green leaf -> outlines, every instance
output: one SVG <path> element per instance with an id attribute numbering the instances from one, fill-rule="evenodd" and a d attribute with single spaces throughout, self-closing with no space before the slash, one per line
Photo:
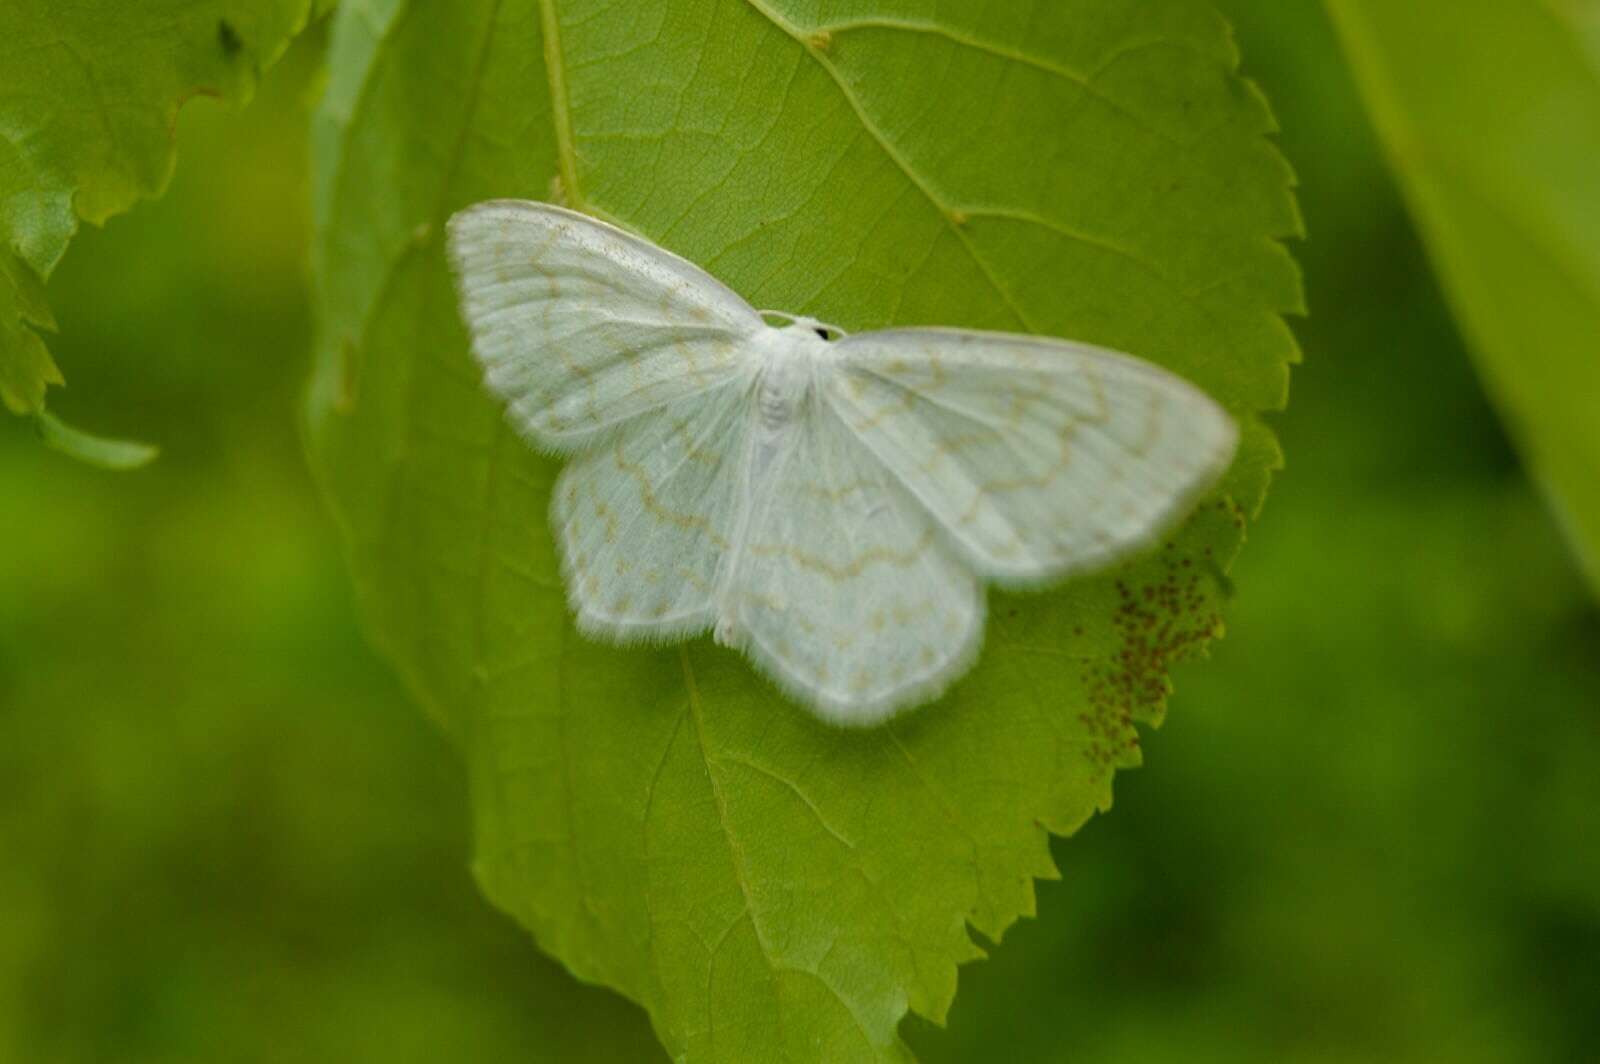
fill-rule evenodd
<path id="1" fill-rule="evenodd" d="M 369 2 L 342 6 L 334 27 L 329 90 L 315 130 L 319 349 L 309 402 L 310 450 L 350 543 L 358 592 L 373 635 L 467 755 L 474 790 L 479 880 L 580 978 L 610 985 L 645 1005 L 672 1056 L 691 1061 L 906 1059 L 895 1028 L 908 1009 L 940 1019 L 956 991 L 956 965 L 981 955 L 968 926 L 995 940 L 1034 904 L 1032 879 L 1054 875 L 1046 833 L 1070 833 L 1110 801 L 1113 770 L 1139 763 L 1136 722 L 1160 719 L 1170 666 L 1220 632 L 1219 593 L 1207 563 L 1229 564 L 1280 456 L 1257 413 L 1281 407 L 1294 344 L 1279 314 L 1301 307 L 1297 271 L 1276 239 L 1299 232 L 1288 167 L 1264 137 L 1273 127 L 1263 99 L 1241 78 L 1226 25 L 1194 0 L 1076 0 L 985 9 L 883 0 L 825 22 L 802 0 Z M 738 657 L 701 639 L 683 648 L 617 650 L 581 639 L 569 623 L 545 514 L 556 465 L 524 447 L 483 392 L 459 321 L 439 237 L 451 211 L 490 196 L 552 197 L 619 222 L 700 263 L 754 302 L 864 330 L 901 322 L 1034 330 L 1130 349 L 1191 376 L 1230 407 L 1245 428 L 1242 455 L 1224 487 L 1164 549 L 1119 571 L 1036 596 L 992 596 L 988 644 L 977 667 L 950 697 L 871 732 L 838 732 L 776 695 Z"/>
<path id="2" fill-rule="evenodd" d="M 83 218 L 96 224 L 163 190 L 174 164 L 172 133 L 180 104 L 198 93 L 242 101 L 251 93 L 261 70 L 275 59 L 310 15 L 312 0 L 78 0 L 7 0 L 0 8 L 4 61 L 0 63 L 0 402 L 17 414 L 37 414 L 44 409 L 46 388 L 64 383 L 38 330 L 54 329 L 43 288 Z"/>
<path id="3" fill-rule="evenodd" d="M 28 264 L 10 253 L 0 252 L 0 403 L 17 415 L 42 411 L 47 385 L 62 384 L 63 380 L 38 330 L 53 330 L 55 326 L 43 293 L 43 286 Z"/>
<path id="4" fill-rule="evenodd" d="M 1535 478 L 1550 497 L 1595 585 L 1600 591 L 1600 5 L 1588 0 L 1507 3 L 1501 0 L 1437 0 L 1400 4 L 1384 0 L 1329 0 L 1329 7 L 1418 225 L 1475 354 L 1481 374 Z"/>

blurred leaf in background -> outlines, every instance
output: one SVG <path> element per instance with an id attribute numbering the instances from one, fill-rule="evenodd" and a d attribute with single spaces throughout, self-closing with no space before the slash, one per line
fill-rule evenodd
<path id="1" fill-rule="evenodd" d="M 27 1062 L 271 1060 L 664 1061 L 642 1012 L 610 993 L 578 985 L 481 899 L 467 871 L 469 819 L 459 758 L 366 649 L 354 625 L 341 549 L 308 479 L 292 425 L 307 369 L 305 101 L 316 41 L 294 51 L 240 117 L 199 100 L 179 124 L 180 167 L 170 197 L 83 235 L 50 286 L 62 333 L 55 351 L 75 387 L 59 394 L 62 416 L 161 442 L 166 457 L 138 479 L 108 477 L 41 453 L 26 423 L 0 418 L 0 1060 Z M 1327 17 L 1316 5 L 1227 0 L 1246 66 L 1273 99 L 1301 185 L 1310 239 L 1299 248 L 1315 313 L 1298 330 L 1311 355 L 1277 424 L 1291 462 L 1234 575 L 1241 590 L 1212 663 L 1178 672 L 1179 712 L 1146 741 L 1147 767 L 1119 776 L 1116 810 L 1055 849 L 1066 878 L 1039 888 L 1040 919 L 1016 924 L 989 960 L 965 967 L 947 1030 L 910 1022 L 904 1032 L 924 1061 L 968 1061 L 1587 1064 L 1600 1057 L 1600 617 L 1486 400 L 1376 145 Z"/>
<path id="2" fill-rule="evenodd" d="M 98 224 L 164 189 L 173 169 L 172 130 L 181 104 L 198 93 L 240 102 L 252 94 L 262 69 L 275 61 L 312 13 L 312 0 L 149 0 L 136 4 L 102 0 L 64 4 L 53 0 L 9 0 L 0 7 L 0 37 L 5 49 L 0 69 L 0 403 L 14 413 L 36 415 L 46 444 L 88 462 L 110 468 L 131 468 L 155 457 L 152 448 L 97 440 L 44 415 L 46 387 L 65 383 L 40 334 L 56 328 L 44 288 L 83 219 Z"/>
<path id="3" fill-rule="evenodd" d="M 1501 0 L 1330 0 L 1328 6 L 1388 154 L 1490 391 L 1534 477 L 1541 483 L 1600 593 L 1600 55 L 1584 37 L 1600 24 L 1600 3 L 1584 0 L 1518 3 Z"/>

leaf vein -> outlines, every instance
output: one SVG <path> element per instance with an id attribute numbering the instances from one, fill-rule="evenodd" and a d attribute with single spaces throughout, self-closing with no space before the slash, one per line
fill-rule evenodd
<path id="1" fill-rule="evenodd" d="M 864 105 L 833 63 L 822 54 L 803 32 L 769 8 L 764 0 L 745 0 L 753 9 L 798 43 L 831 79 L 869 137 L 873 139 L 890 160 L 921 193 L 962 245 L 976 267 L 1024 329 L 1033 332 L 1039 331 L 1030 321 L 1008 288 L 1002 283 L 957 221 L 957 214 L 921 176 L 866 110 Z"/>
<path id="2" fill-rule="evenodd" d="M 697 742 L 718 815 L 718 820 L 730 853 L 730 861 L 757 943 L 770 973 L 776 973 L 778 967 L 756 916 L 752 895 L 746 876 L 743 853 L 730 822 L 725 798 L 706 744 L 703 714 L 698 690 L 686 646 L 680 644 L 679 655 L 683 670 L 689 715 L 694 722 Z M 775 1016 L 780 1046 L 786 1044 L 782 1032 L 782 1011 L 780 1006 Z"/>
<path id="3" fill-rule="evenodd" d="M 818 806 L 797 784 L 778 773 L 752 760 L 734 755 L 726 755 L 718 759 L 722 763 L 734 764 L 741 766 L 779 783 L 795 795 L 812 814 L 829 835 L 847 848 L 853 850 L 857 847 L 855 843 L 831 825 Z"/>
<path id="4" fill-rule="evenodd" d="M 872 29 L 937 36 L 959 46 L 1032 68 L 1070 83 L 1087 95 L 1127 118 L 1143 131 L 1173 146 L 1183 147 L 1181 142 L 1152 124 L 1148 119 L 1096 86 L 1093 81 L 1101 73 L 1129 54 L 1167 42 L 1147 41 L 1115 53 L 1094 72 L 1088 74 L 1010 46 L 972 36 L 935 22 L 891 17 L 859 17 L 820 26 L 815 32 L 833 35 Z"/>
<path id="5" fill-rule="evenodd" d="M 560 172 L 568 205 L 580 210 L 584 199 L 578 181 L 576 155 L 560 34 L 559 19 L 554 0 L 539 0 L 539 7 L 547 80 L 551 97 L 551 111 Z"/>

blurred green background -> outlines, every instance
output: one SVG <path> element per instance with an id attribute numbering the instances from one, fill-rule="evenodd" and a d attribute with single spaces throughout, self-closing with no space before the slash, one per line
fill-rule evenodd
<path id="1" fill-rule="evenodd" d="M 0 417 L 0 1060 L 27 1061 L 349 1060 L 624 1061 L 661 1059 L 641 1012 L 609 993 L 577 985 L 477 895 L 469 875 L 465 771 L 357 633 L 338 544 L 306 471 L 295 426 L 308 348 L 306 122 L 322 40 L 310 34 L 270 76 L 260 99 L 240 115 L 197 101 L 179 122 L 180 169 L 169 196 L 80 238 L 50 286 L 63 329 L 55 350 L 72 386 L 53 401 L 73 424 L 161 443 L 162 461 L 138 475 L 103 475 L 39 448 L 22 420 Z M 1117 809 L 1055 848 L 1065 879 L 1039 887 L 1040 920 L 1019 924 L 990 961 L 967 968 L 947 1030 L 908 1020 L 907 1036 L 927 1061 L 1597 1061 L 1600 1047 L 1600 616 L 1482 396 L 1318 7 L 1228 0 L 1250 74 L 1266 88 L 1284 127 L 1281 144 L 1299 171 L 1310 239 L 1299 247 L 1314 315 L 1296 326 L 1308 355 L 1280 429 L 1290 461 L 1238 566 L 1229 634 L 1209 663 L 1182 669 L 1168 724 L 1145 742 L 1147 768 L 1118 778 Z"/>

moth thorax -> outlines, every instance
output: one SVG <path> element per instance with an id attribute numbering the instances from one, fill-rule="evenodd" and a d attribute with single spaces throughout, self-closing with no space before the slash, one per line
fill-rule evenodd
<path id="1" fill-rule="evenodd" d="M 810 368 L 803 358 L 791 357 L 770 360 L 763 371 L 759 386 L 758 403 L 762 425 L 769 429 L 779 429 L 793 421 L 804 398 L 810 381 Z"/>

